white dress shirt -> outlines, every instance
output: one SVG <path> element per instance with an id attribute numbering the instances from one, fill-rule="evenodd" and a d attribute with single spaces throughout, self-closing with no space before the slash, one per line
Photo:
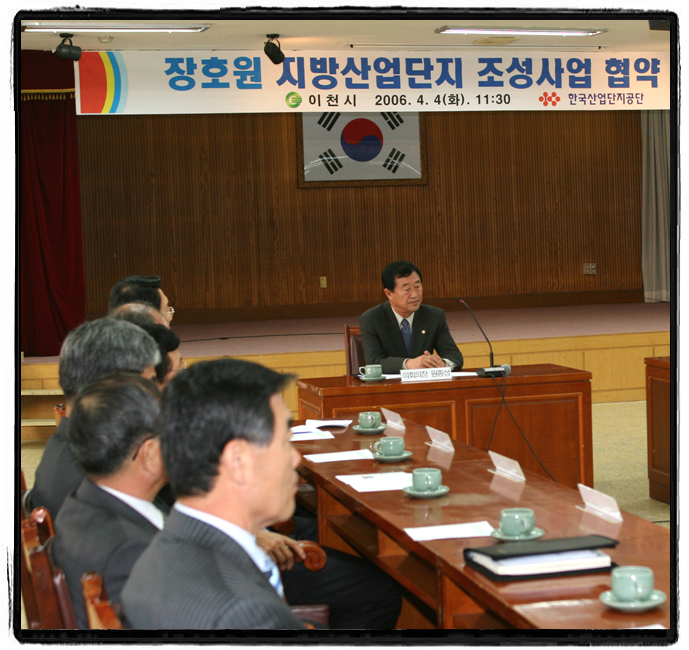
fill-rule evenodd
<path id="1" fill-rule="evenodd" d="M 162 530 L 164 523 L 164 514 L 159 508 L 149 501 L 133 496 L 103 485 L 96 483 L 98 487 L 124 502 L 138 512 L 160 530 Z"/>

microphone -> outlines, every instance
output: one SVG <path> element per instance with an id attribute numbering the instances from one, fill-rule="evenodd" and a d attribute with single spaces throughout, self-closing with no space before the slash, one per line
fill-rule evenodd
<path id="1" fill-rule="evenodd" d="M 457 302 L 464 305 L 469 311 L 488 344 L 490 349 L 490 367 L 477 369 L 477 375 L 481 377 L 504 377 L 510 374 L 511 368 L 507 363 L 497 367 L 494 364 L 494 356 L 491 342 L 488 338 L 481 326 L 473 311 L 467 303 L 462 298 L 458 298 Z"/>

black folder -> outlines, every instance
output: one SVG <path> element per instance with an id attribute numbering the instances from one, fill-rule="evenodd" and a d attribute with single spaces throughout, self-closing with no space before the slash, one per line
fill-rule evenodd
<path id="1" fill-rule="evenodd" d="M 472 553 L 479 553 L 487 556 L 494 560 L 499 560 L 508 558 L 570 551 L 609 548 L 614 548 L 619 542 L 608 537 L 596 535 L 564 538 L 543 541 L 511 542 L 497 545 L 475 548 L 468 548 L 464 550 L 464 558 L 466 564 L 494 581 L 504 581 L 527 580 L 608 572 L 617 565 L 613 562 L 610 566 L 590 569 L 582 569 L 561 571 L 552 573 L 537 573 L 525 575 L 499 575 L 470 558 Z"/>

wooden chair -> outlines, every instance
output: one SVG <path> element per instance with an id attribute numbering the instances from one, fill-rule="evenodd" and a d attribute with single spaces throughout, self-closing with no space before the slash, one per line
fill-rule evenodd
<path id="1" fill-rule="evenodd" d="M 89 629 L 100 629 L 104 630 L 117 629 L 123 629 L 123 626 L 112 604 L 109 600 L 103 583 L 102 576 L 96 572 L 88 572 L 82 576 L 81 582 Z"/>
<path id="2" fill-rule="evenodd" d="M 23 542 L 20 557 L 20 574 L 22 595 L 27 622 L 30 629 L 37 629 L 40 625 L 40 617 L 35 597 L 31 575 L 28 565 L 28 557 L 24 550 Z M 25 506 L 27 502 L 26 500 L 29 493 L 27 489 L 23 470 L 21 470 L 20 498 L 20 517 L 19 526 L 29 515 L 29 511 Z"/>
<path id="3" fill-rule="evenodd" d="M 53 407 L 55 420 L 57 425 L 59 425 L 61 421 L 65 414 L 65 406 L 62 404 L 58 404 Z"/>
<path id="4" fill-rule="evenodd" d="M 77 624 L 64 572 L 53 564 L 50 550 L 54 539 L 54 530 L 50 515 L 46 507 L 35 508 L 31 515 L 21 521 L 21 552 L 25 565 L 22 571 L 22 591 L 28 623 L 31 629 L 77 629 Z"/>
<path id="5" fill-rule="evenodd" d="M 358 375 L 360 367 L 366 364 L 363 349 L 363 340 L 360 327 L 351 327 L 345 323 L 344 327 L 345 349 L 348 375 Z"/>

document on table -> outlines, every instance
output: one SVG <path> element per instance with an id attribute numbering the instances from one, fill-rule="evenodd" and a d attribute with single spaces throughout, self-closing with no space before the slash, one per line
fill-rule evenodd
<path id="1" fill-rule="evenodd" d="M 361 459 L 373 459 L 373 453 L 368 449 L 360 449 L 356 450 L 341 452 L 335 452 L 303 455 L 303 458 L 314 463 L 329 462 L 354 460 Z"/>
<path id="2" fill-rule="evenodd" d="M 292 428 L 292 432 L 291 441 L 294 442 L 323 439 L 330 439 L 334 438 L 333 434 L 326 431 L 314 430 L 304 425 L 299 425 Z"/>
<path id="3" fill-rule="evenodd" d="M 400 490 L 406 487 L 412 487 L 412 474 L 405 472 L 392 472 L 388 473 L 365 474 L 359 475 L 342 475 L 336 476 L 337 479 L 349 485 L 359 492 L 370 492 Z"/>
<path id="4" fill-rule="evenodd" d="M 487 521 L 481 521 L 467 523 L 405 528 L 404 531 L 415 541 L 427 541 L 445 539 L 480 537 L 489 537 L 494 529 Z"/>

